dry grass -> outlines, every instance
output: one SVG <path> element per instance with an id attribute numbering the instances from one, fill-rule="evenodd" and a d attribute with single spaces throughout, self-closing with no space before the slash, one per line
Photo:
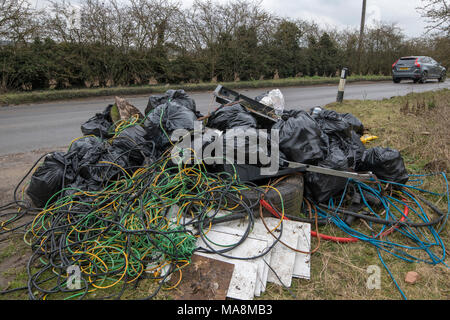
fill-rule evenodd
<path id="1" fill-rule="evenodd" d="M 341 112 L 350 112 L 359 118 L 365 126 L 368 133 L 378 136 L 380 138 L 369 143 L 366 147 L 381 146 L 394 148 L 400 150 L 409 172 L 418 174 L 429 172 L 444 171 L 449 172 L 450 130 L 450 89 L 440 91 L 415 94 L 378 101 L 368 101 L 350 100 L 340 104 L 334 103 L 325 107 Z M 320 249 L 311 259 L 311 280 L 295 279 L 291 289 L 298 299 L 303 300 L 325 299 L 380 300 L 403 299 L 378 257 L 376 248 L 369 244 L 361 242 L 346 244 L 340 244 L 322 241 Z M 400 287 L 408 299 L 421 300 L 450 300 L 450 275 L 449 268 L 442 264 L 434 265 L 423 263 L 410 263 L 399 259 L 384 252 L 382 256 Z M 366 268 L 371 265 L 377 265 L 381 271 L 381 289 L 367 289 L 366 282 L 369 275 Z M 293 299 L 288 291 L 279 286 L 271 285 L 261 299 Z M 442 179 L 425 179 L 423 188 L 443 193 Z M 320 229 L 321 233 L 339 236 L 346 235 L 334 226 L 329 225 Z M 416 271 L 420 277 L 414 285 L 404 282 L 407 271 Z M 450 244 L 450 234 L 447 226 L 440 235 L 444 245 Z M 401 234 L 396 233 L 391 236 L 391 241 L 400 241 L 408 243 Z M 446 212 L 445 201 L 442 197 L 435 202 Z M 314 247 L 317 240 L 314 240 L 310 247 Z M 363 230 L 364 226 L 355 227 Z M 450 262 L 447 257 L 446 264 Z"/>

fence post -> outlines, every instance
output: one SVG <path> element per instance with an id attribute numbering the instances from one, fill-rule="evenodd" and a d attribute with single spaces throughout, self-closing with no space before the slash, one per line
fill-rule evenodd
<path id="1" fill-rule="evenodd" d="M 342 70 L 338 89 L 337 98 L 336 102 L 342 103 L 344 96 L 345 84 L 347 76 L 348 70 L 348 68 L 344 67 Z"/>

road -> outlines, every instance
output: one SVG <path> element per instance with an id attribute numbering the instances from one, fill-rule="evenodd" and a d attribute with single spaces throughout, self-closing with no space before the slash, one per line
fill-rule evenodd
<path id="1" fill-rule="evenodd" d="M 108 104 L 113 103 L 113 96 L 104 98 L 80 99 L 61 102 L 41 103 L 6 107 L 0 107 L 0 155 L 30 151 L 45 148 L 59 147 L 68 145 L 72 139 L 81 135 L 80 125 L 98 112 L 102 111 Z M 415 84 L 411 82 L 404 82 L 397 84 L 390 82 L 360 83 L 347 84 L 344 99 L 379 100 L 394 96 L 405 95 L 411 92 L 419 92 L 446 88 L 450 88 L 450 79 L 443 83 L 431 81 L 425 84 Z M 315 106 L 322 106 L 335 101 L 337 92 L 337 85 L 322 85 L 320 86 L 294 87 L 280 88 L 285 98 L 287 109 L 308 109 Z M 205 114 L 218 106 L 212 99 L 211 92 L 193 92 L 188 94 L 196 101 L 198 110 Z M 131 103 L 143 111 L 147 104 L 148 96 L 126 97 Z M 240 90 L 241 93 L 250 97 L 254 97 L 270 89 L 260 89 Z"/>

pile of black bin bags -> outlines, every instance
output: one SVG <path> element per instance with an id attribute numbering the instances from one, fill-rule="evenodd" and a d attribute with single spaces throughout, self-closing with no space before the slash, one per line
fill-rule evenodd
<path id="1" fill-rule="evenodd" d="M 379 179 L 403 184 L 407 182 L 408 176 L 404 163 L 399 151 L 388 148 L 377 147 L 366 149 L 360 138 L 364 131 L 364 127 L 360 120 L 348 113 L 340 114 L 335 111 L 322 109 L 320 112 L 314 113 L 313 111 L 312 118 L 314 119 L 321 131 L 322 143 L 321 147 L 324 151 L 324 157 L 317 162 L 317 166 L 340 170 L 358 172 L 372 171 Z M 306 194 L 317 202 L 322 203 L 328 202 L 330 198 L 341 195 L 347 183 L 347 179 L 318 173 L 307 172 L 305 176 L 305 190 Z"/>
<path id="2" fill-rule="evenodd" d="M 130 126 L 115 133 L 115 125 L 112 121 L 110 113 L 113 105 L 109 105 L 103 112 L 97 114 L 81 125 L 81 131 L 84 136 L 72 142 L 67 152 L 54 152 L 48 155 L 32 176 L 26 192 L 37 207 L 42 207 L 65 195 L 74 194 L 81 190 L 86 191 L 95 191 L 102 190 L 107 184 L 123 174 L 123 170 L 131 174 L 137 169 L 153 162 L 161 156 L 171 145 L 169 138 L 172 132 L 177 129 L 182 128 L 190 130 L 194 129 L 194 123 L 201 114 L 197 112 L 195 102 L 182 90 L 168 90 L 164 95 L 150 97 L 144 121 L 140 124 Z M 52 196 L 59 191 L 58 195 Z"/>
<path id="3" fill-rule="evenodd" d="M 195 101 L 182 90 L 168 90 L 164 95 L 150 96 L 145 113 L 145 119 L 140 124 L 128 127 L 117 135 L 110 115 L 111 105 L 81 125 L 81 130 L 84 136 L 72 142 L 67 152 L 54 152 L 48 155 L 32 176 L 27 192 L 35 205 L 41 207 L 54 201 L 61 196 L 80 191 L 97 191 L 103 188 L 125 170 L 129 173 L 156 160 L 171 147 L 170 134 L 177 129 L 193 130 L 195 121 L 202 116 L 196 109 Z M 377 147 L 366 149 L 360 139 L 364 131 L 364 127 L 360 120 L 348 113 L 341 114 L 331 110 L 317 108 L 308 112 L 300 110 L 285 110 L 276 123 L 268 127 L 267 122 L 261 125 L 256 117 L 239 103 L 229 105 L 222 105 L 209 115 L 205 127 L 222 131 L 234 128 L 253 129 L 279 129 L 280 169 L 285 166 L 285 160 L 340 170 L 353 171 L 371 171 L 380 179 L 405 184 L 408 176 L 400 153 L 394 149 Z M 307 172 L 305 176 L 305 195 L 317 202 L 326 203 L 331 198 L 342 194 L 347 182 L 345 178 Z"/>

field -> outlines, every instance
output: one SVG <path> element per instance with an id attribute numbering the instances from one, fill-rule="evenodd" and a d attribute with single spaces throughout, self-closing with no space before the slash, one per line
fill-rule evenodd
<path id="1" fill-rule="evenodd" d="M 350 112 L 362 121 L 368 133 L 378 136 L 380 138 L 368 143 L 367 147 L 380 145 L 400 150 L 410 174 L 420 174 L 443 171 L 448 174 L 450 170 L 450 104 L 450 89 L 440 91 L 415 94 L 378 101 L 370 101 L 348 100 L 341 104 L 334 103 L 325 107 L 342 112 Z M 402 298 L 393 281 L 381 263 L 375 247 L 367 243 L 359 242 L 347 244 L 340 244 L 321 240 L 318 251 L 311 256 L 311 280 L 295 279 L 290 290 L 270 283 L 265 293 L 259 299 L 276 300 L 294 299 L 305 300 L 324 299 L 328 300 L 351 299 L 397 300 Z M 384 253 L 383 258 L 390 271 L 407 298 L 421 300 L 437 299 L 442 300 L 450 300 L 450 271 L 444 264 L 432 265 L 425 263 L 410 263 Z M 23 233 L 18 232 L 0 236 L 0 291 L 25 286 L 27 281 L 26 265 L 31 252 L 23 240 Z M 15 187 L 31 166 L 42 154 L 52 150 L 39 150 L 34 152 L 0 157 L 0 206 L 10 202 Z M 135 299 L 150 294 L 155 284 L 148 280 L 142 280 L 137 288 L 126 290 L 121 299 Z M 366 269 L 373 264 L 381 269 L 381 289 L 369 289 L 366 284 L 369 275 Z M 426 179 L 422 187 L 440 193 L 445 191 L 443 179 Z M 0 299 L 28 299 L 27 290 L 20 290 L 6 295 L 0 295 Z M 346 235 L 332 224 L 319 229 L 321 233 L 338 236 Z M 414 284 L 405 283 L 405 276 L 408 271 L 415 271 L 420 275 L 419 280 Z M 443 196 L 430 198 L 441 209 L 447 213 L 446 200 Z M 444 245 L 448 245 L 450 238 L 449 229 L 446 225 L 440 235 Z M 162 290 L 157 299 L 171 299 L 171 291 Z M 400 239 L 402 235 L 392 234 L 392 240 Z M 313 239 L 310 247 L 314 248 L 317 244 L 317 239 Z M 22 222 L 33 218 L 28 216 L 23 218 Z M 121 289 L 113 288 L 109 294 Z M 448 264 L 450 259 L 443 260 Z M 94 293 L 91 298 L 97 298 Z M 361 224 L 360 228 L 366 227 Z"/>

